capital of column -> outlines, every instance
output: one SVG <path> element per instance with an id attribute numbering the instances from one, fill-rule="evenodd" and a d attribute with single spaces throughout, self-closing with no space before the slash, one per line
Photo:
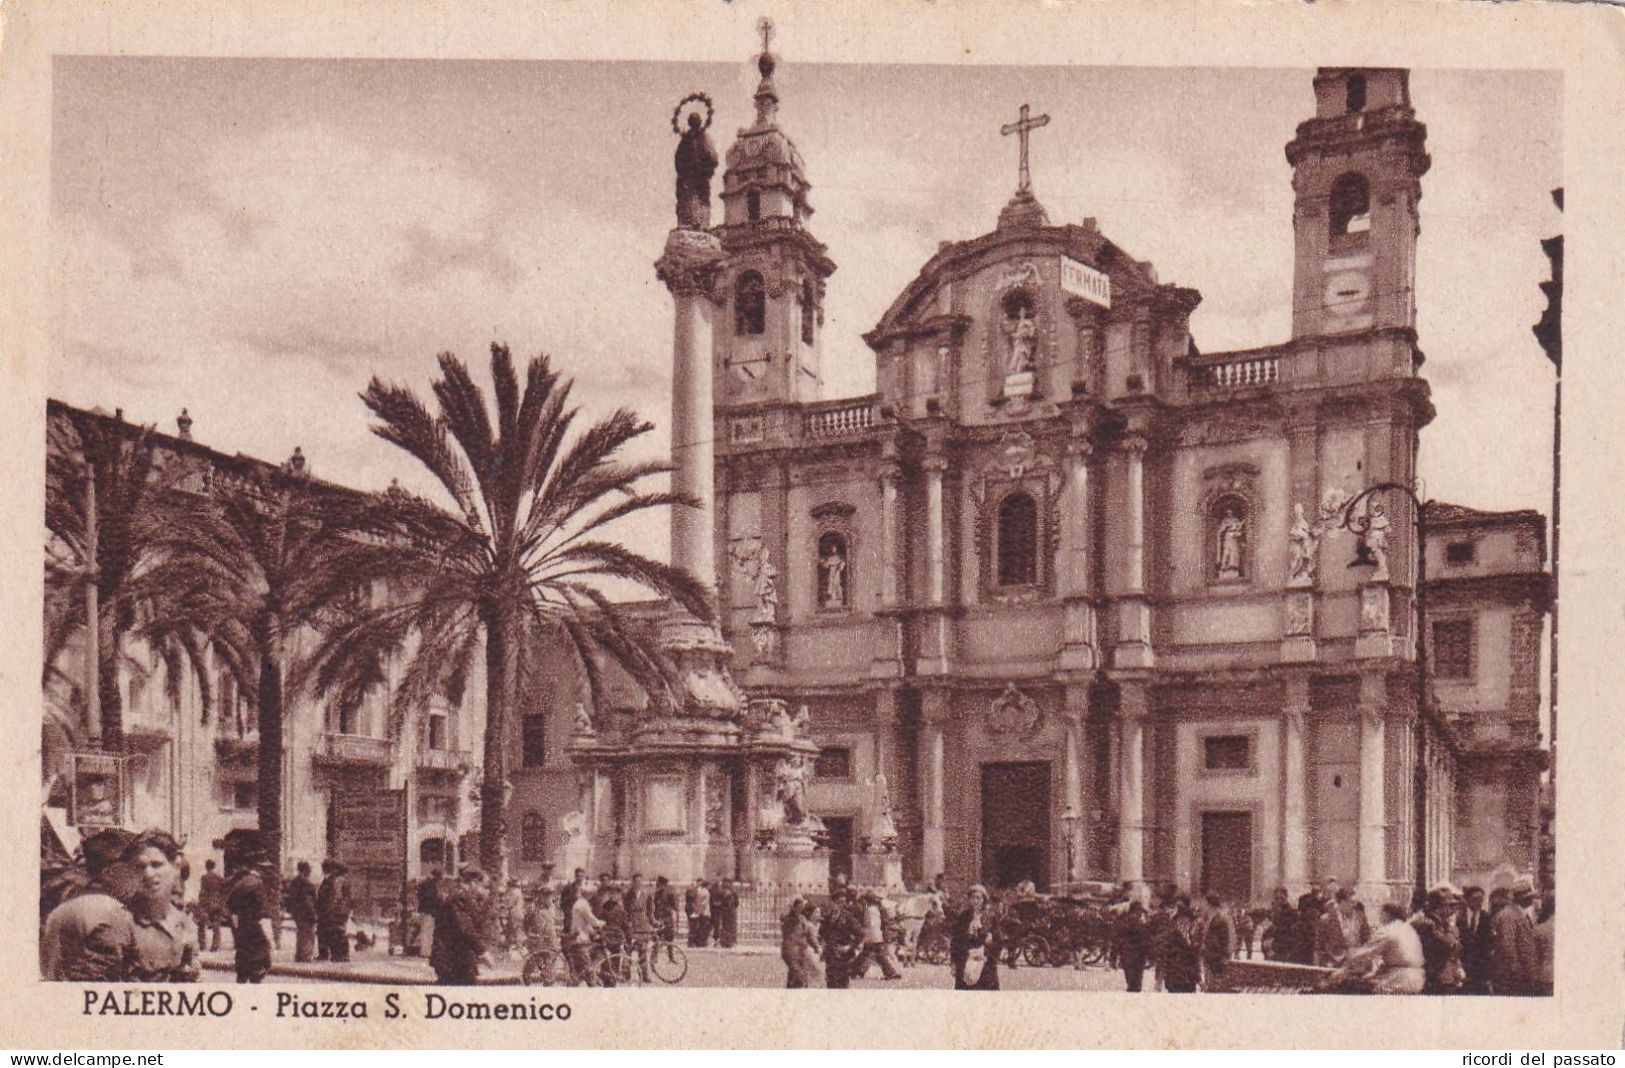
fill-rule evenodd
<path id="1" fill-rule="evenodd" d="M 941 475 L 949 469 L 949 462 L 947 457 L 940 454 L 928 454 L 921 460 L 921 466 L 924 471 L 931 474 Z"/>
<path id="2" fill-rule="evenodd" d="M 724 256 L 719 239 L 708 231 L 679 228 L 670 232 L 663 254 L 655 264 L 657 275 L 675 296 L 710 296 Z"/>
<path id="3" fill-rule="evenodd" d="M 1066 456 L 1075 461 L 1086 461 L 1095 449 L 1089 437 L 1087 425 L 1075 425 L 1070 430 L 1065 446 Z"/>
<path id="4" fill-rule="evenodd" d="M 1121 451 L 1143 458 L 1149 448 L 1149 439 L 1140 433 L 1131 433 L 1123 436 L 1118 443 L 1118 447 Z"/>

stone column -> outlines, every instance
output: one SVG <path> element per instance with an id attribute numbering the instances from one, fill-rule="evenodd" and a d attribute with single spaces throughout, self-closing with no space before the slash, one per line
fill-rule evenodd
<path id="1" fill-rule="evenodd" d="M 1287 678 L 1282 720 L 1283 786 L 1283 824 L 1282 881 L 1293 895 L 1303 893 L 1309 885 L 1309 837 L 1307 815 L 1308 788 L 1306 762 L 1306 742 L 1307 716 L 1310 710 L 1309 680 L 1307 675 L 1292 675 Z"/>
<path id="2" fill-rule="evenodd" d="M 944 796 L 945 754 L 944 728 L 946 693 L 931 689 L 924 694 L 924 714 L 921 732 L 920 756 L 922 764 L 918 778 L 922 795 L 922 877 L 928 881 L 945 870 L 945 800 Z"/>
<path id="3" fill-rule="evenodd" d="M 943 483 L 948 460 L 940 455 L 928 455 L 922 463 L 926 474 L 927 506 L 928 599 L 934 606 L 945 602 L 945 560 Z"/>
<path id="4" fill-rule="evenodd" d="M 700 506 L 670 508 L 671 562 L 700 579 L 709 588 L 715 590 L 714 517 L 713 383 L 712 379 L 713 347 L 710 292 L 723 254 L 717 239 L 705 231 L 680 228 L 672 231 L 656 270 L 673 295 L 675 306 L 673 358 L 672 445 L 672 489 L 696 499 Z"/>
<path id="5" fill-rule="evenodd" d="M 1359 702 L 1360 736 L 1360 763 L 1358 881 L 1360 895 L 1369 901 L 1386 900 L 1388 893 L 1386 864 L 1385 731 L 1386 703 L 1385 680 L 1382 675 L 1368 675 L 1361 678 Z"/>
<path id="6" fill-rule="evenodd" d="M 881 515 L 882 605 L 889 607 L 896 606 L 899 602 L 898 572 L 900 561 L 898 542 L 900 527 L 900 471 L 895 461 L 885 462 L 879 474 L 881 485 Z"/>
<path id="7" fill-rule="evenodd" d="M 1150 668 L 1155 663 L 1151 639 L 1150 606 L 1146 597 L 1144 460 L 1148 447 L 1147 439 L 1138 434 L 1129 434 L 1123 440 L 1121 446 L 1127 459 L 1128 503 L 1127 515 L 1128 541 L 1123 593 L 1119 601 L 1119 635 L 1113 657 L 1114 665 L 1120 668 Z"/>
<path id="8" fill-rule="evenodd" d="M 1063 642 L 1059 666 L 1068 671 L 1093 671 L 1099 667 L 1096 646 L 1095 605 L 1089 600 L 1093 585 L 1089 552 L 1091 531 L 1089 465 L 1092 447 L 1087 435 L 1087 427 L 1080 422 L 1074 425 L 1067 446 L 1068 462 L 1063 527 L 1063 548 L 1058 570 L 1058 588 L 1064 599 Z"/>
<path id="9" fill-rule="evenodd" d="M 1063 816 L 1071 816 L 1070 826 L 1063 825 L 1067 858 L 1070 862 L 1066 877 L 1070 880 L 1084 877 L 1089 869 L 1086 832 L 1089 815 L 1089 806 L 1084 793 L 1084 725 L 1088 712 L 1088 689 L 1084 686 L 1067 686 L 1065 693 L 1066 708 L 1064 714 L 1065 729 L 1063 771 Z"/>
<path id="10" fill-rule="evenodd" d="M 1144 719 L 1147 713 L 1148 694 L 1142 684 L 1125 684 L 1122 689 L 1119 725 L 1120 808 L 1119 813 L 1119 881 L 1138 882 L 1143 879 L 1144 829 Z"/>

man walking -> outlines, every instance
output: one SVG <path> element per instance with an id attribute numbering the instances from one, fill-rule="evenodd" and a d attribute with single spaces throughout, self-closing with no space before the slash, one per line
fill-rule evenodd
<path id="1" fill-rule="evenodd" d="M 577 899 L 585 895 L 586 870 L 578 866 L 574 871 L 572 881 L 565 886 L 560 896 L 560 907 L 564 917 L 566 934 L 571 933 L 572 927 L 573 907 Z"/>
<path id="2" fill-rule="evenodd" d="M 205 861 L 205 871 L 199 882 L 198 913 L 200 943 L 205 942 L 205 933 L 208 937 L 205 948 L 217 952 L 221 947 L 220 940 L 221 927 L 225 920 L 225 899 L 226 881 L 217 871 L 215 862 L 212 858 Z"/>
<path id="3" fill-rule="evenodd" d="M 1126 911 L 1119 919 L 1114 941 L 1116 959 L 1125 976 L 1127 992 L 1141 992 L 1144 972 L 1151 955 L 1151 934 L 1144 905 L 1138 900 L 1130 902 Z"/>
<path id="4" fill-rule="evenodd" d="M 653 898 L 644 886 L 641 873 L 634 873 L 623 898 L 623 912 L 627 927 L 629 943 L 636 960 L 641 980 L 645 984 L 650 982 L 649 964 L 650 946 L 655 936 L 657 926 L 654 917 Z"/>
<path id="5" fill-rule="evenodd" d="M 730 879 L 724 877 L 720 882 L 712 898 L 712 913 L 718 944 L 723 948 L 732 948 L 736 945 L 738 937 L 738 922 L 739 896 Z"/>
<path id="6" fill-rule="evenodd" d="M 1519 996 L 1531 993 L 1536 982 L 1537 966 L 1533 923 L 1526 910 L 1535 899 L 1532 884 L 1522 881 L 1514 887 L 1511 895 L 1515 903 L 1506 902 L 1493 913 L 1491 921 L 1493 941 L 1494 973 L 1494 993 L 1504 996 Z"/>
<path id="7" fill-rule="evenodd" d="M 296 929 L 295 962 L 309 962 L 314 959 L 317 921 L 318 917 L 316 905 L 317 889 L 311 878 L 312 870 L 308 861 L 300 860 L 296 867 L 296 875 L 288 881 L 284 891 L 284 903 L 289 916 L 293 919 Z"/>
<path id="8" fill-rule="evenodd" d="M 485 950 L 484 927 L 479 888 L 483 873 L 476 869 L 464 869 L 458 883 L 436 894 L 438 904 L 435 919 L 435 936 L 429 959 L 440 985 L 471 986 L 477 984 L 480 959 Z"/>
<path id="9" fill-rule="evenodd" d="M 710 936 L 711 910 L 710 892 L 705 880 L 701 877 L 685 894 L 685 911 L 688 924 L 688 939 L 690 946 L 703 947 L 709 944 Z"/>
<path id="10" fill-rule="evenodd" d="M 655 927 L 661 941 L 675 942 L 678 912 L 678 898 L 666 875 L 657 876 L 651 908 Z"/>
<path id="11" fill-rule="evenodd" d="M 319 959 L 346 963 L 349 959 L 349 946 L 347 928 L 352 909 L 346 866 L 338 860 L 330 858 L 323 861 L 322 867 L 324 875 L 317 897 L 318 949 Z"/>
<path id="12" fill-rule="evenodd" d="M 432 952 L 434 935 L 442 893 L 442 873 L 440 868 L 436 867 L 431 870 L 430 875 L 419 883 L 416 889 L 416 908 L 420 918 L 417 952 L 425 956 Z"/>
<path id="13" fill-rule="evenodd" d="M 861 903 L 862 929 L 862 947 L 852 971 L 860 977 L 866 974 L 869 961 L 873 959 L 879 962 L 885 980 L 900 980 L 901 976 L 893 959 L 885 930 L 885 919 L 879 896 L 873 890 L 864 892 Z"/>
<path id="14" fill-rule="evenodd" d="M 227 865 L 231 878 L 225 893 L 225 906 L 231 915 L 237 983 L 259 984 L 269 972 L 272 964 L 269 932 L 268 897 L 260 869 L 266 858 L 257 837 L 250 839 L 245 836 L 233 847 L 228 849 Z"/>
<path id="15" fill-rule="evenodd" d="M 1463 993 L 1480 995 L 1490 993 L 1494 956 L 1494 941 L 1490 916 L 1485 907 L 1485 893 L 1481 886 L 1467 886 L 1463 894 L 1463 908 L 1456 920 L 1462 943 L 1462 963 L 1465 974 Z"/>
<path id="16" fill-rule="evenodd" d="M 1217 893 L 1211 891 L 1205 898 L 1208 914 L 1205 921 L 1202 939 L 1202 954 L 1204 981 L 1204 989 L 1222 989 L 1222 977 L 1235 954 L 1236 942 L 1234 921 Z"/>

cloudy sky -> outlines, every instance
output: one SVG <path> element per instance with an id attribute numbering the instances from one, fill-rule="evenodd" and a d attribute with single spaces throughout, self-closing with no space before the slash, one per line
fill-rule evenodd
<path id="1" fill-rule="evenodd" d="M 493 339 L 524 355 L 547 350 L 574 378 L 589 413 L 629 403 L 658 423 L 647 450 L 664 452 L 669 404 L 670 300 L 651 269 L 672 219 L 670 110 L 694 89 L 715 96 L 718 149 L 750 121 L 754 66 L 565 62 L 217 60 L 58 57 L 55 61 L 52 170 L 54 338 L 51 395 L 171 429 L 183 404 L 195 419 L 194 436 L 215 447 L 279 460 L 300 444 L 319 475 L 358 486 L 425 485 L 404 455 L 370 436 L 358 393 L 372 374 L 424 386 L 442 349 L 479 363 Z M 873 364 L 860 338 L 941 242 L 986 233 L 1015 185 L 1015 145 L 997 132 L 1024 101 L 1053 119 L 1033 136 L 1033 186 L 1054 222 L 1096 217 L 1103 232 L 1170 281 L 1204 293 L 1192 327 L 1204 352 L 1282 342 L 1289 334 L 1292 253 L 1290 172 L 1281 149 L 1312 110 L 1311 70 L 798 65 L 790 55 L 780 65 L 781 122 L 809 162 L 816 233 L 839 265 L 828 292 L 826 393 L 849 396 L 872 388 Z M 1528 331 L 1543 307 L 1541 238 L 1562 228 L 1547 191 L 1562 183 L 1558 75 L 1415 71 L 1412 99 L 1429 132 L 1417 282 L 1421 341 L 1440 416 L 1424 434 L 1423 471 L 1429 495 L 1481 507 L 1549 507 L 1550 370 Z M 665 531 L 653 523 L 636 535 L 663 552 Z"/>

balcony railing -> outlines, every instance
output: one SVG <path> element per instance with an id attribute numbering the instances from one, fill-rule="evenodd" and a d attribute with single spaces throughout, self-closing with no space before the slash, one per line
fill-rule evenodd
<path id="1" fill-rule="evenodd" d="M 335 765 L 358 766 L 382 766 L 391 763 L 392 745 L 389 739 L 333 733 L 324 733 L 313 755 L 318 762 Z"/>
<path id="2" fill-rule="evenodd" d="M 806 412 L 804 426 L 806 437 L 824 439 L 860 433 L 869 429 L 875 424 L 875 404 L 873 400 L 866 399 L 859 401 Z"/>
<path id="3" fill-rule="evenodd" d="M 1197 388 L 1220 389 L 1234 389 L 1270 385 L 1279 380 L 1279 356 L 1271 354 L 1254 356 L 1199 366 L 1192 368 L 1193 383 Z"/>
<path id="4" fill-rule="evenodd" d="M 417 750 L 415 758 L 415 767 L 419 770 L 460 772 L 472 765 L 472 756 L 468 750 L 449 750 L 424 748 Z"/>

